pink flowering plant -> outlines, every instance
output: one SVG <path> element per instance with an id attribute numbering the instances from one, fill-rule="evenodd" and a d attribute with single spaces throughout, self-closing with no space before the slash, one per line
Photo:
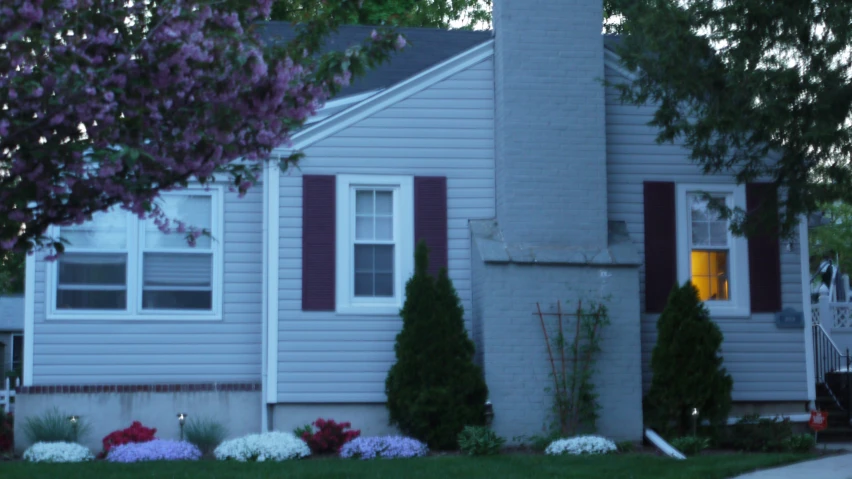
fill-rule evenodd
<path id="1" fill-rule="evenodd" d="M 354 78 L 389 58 L 393 51 L 405 47 L 405 40 L 390 29 L 376 30 L 358 46 L 320 54 L 325 38 L 336 29 L 338 19 L 359 6 L 359 0 L 328 0 L 319 16 L 300 26 L 298 35 L 289 42 L 264 42 L 259 35 L 273 0 L 179 0 L 115 2 L 111 0 L 1 0 L 0 9 L 0 106 L 0 230 L 0 251 L 28 251 L 40 246 L 63 251 L 62 241 L 49 237 L 48 226 L 80 224 L 96 213 L 116 206 L 153 219 L 163 232 L 179 231 L 191 242 L 205 232 L 167 218 L 154 202 L 160 192 L 182 188 L 195 181 L 205 184 L 223 178 L 243 195 L 253 184 L 275 146 L 288 145 L 292 133 Z M 298 161 L 299 153 L 277 160 L 283 169 Z"/>

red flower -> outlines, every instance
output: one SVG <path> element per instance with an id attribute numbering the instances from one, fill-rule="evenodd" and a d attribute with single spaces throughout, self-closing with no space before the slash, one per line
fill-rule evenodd
<path id="1" fill-rule="evenodd" d="M 103 454 L 106 455 L 112 447 L 130 443 L 140 443 L 154 440 L 157 429 L 144 427 L 139 421 L 134 421 L 131 426 L 125 429 L 115 431 L 104 437 L 102 441 L 103 447 Z"/>
<path id="2" fill-rule="evenodd" d="M 302 438 L 308 445 L 314 454 L 329 453 L 327 452 L 338 453 L 343 445 L 360 435 L 360 430 L 355 430 L 343 431 L 352 427 L 350 422 L 335 423 L 332 419 L 326 420 L 319 418 L 312 424 L 319 430 L 312 434 L 308 432 L 303 433 Z"/>

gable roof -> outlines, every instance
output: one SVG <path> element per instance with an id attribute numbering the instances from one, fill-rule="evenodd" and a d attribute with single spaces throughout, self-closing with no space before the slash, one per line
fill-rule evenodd
<path id="1" fill-rule="evenodd" d="M 22 295 L 11 295 L 9 296 L 0 296 L 0 331 L 22 331 L 24 327 L 24 299 Z"/>
<path id="2" fill-rule="evenodd" d="M 402 51 L 393 53 L 389 61 L 367 72 L 363 77 L 355 79 L 352 84 L 344 88 L 336 98 L 344 97 L 390 87 L 492 38 L 492 31 L 447 30 L 431 28 L 401 28 L 396 29 L 406 37 L 408 44 Z M 326 40 L 324 51 L 341 50 L 362 43 L 376 27 L 368 26 L 349 25 L 340 27 L 337 33 L 331 34 Z M 292 23 L 271 21 L 258 23 L 260 36 L 265 41 L 290 41 L 297 35 Z"/>
<path id="3" fill-rule="evenodd" d="M 493 40 L 488 40 L 410 77 L 388 88 L 371 95 L 365 94 L 367 98 L 333 113 L 328 117 L 295 133 L 292 137 L 292 146 L 286 150 L 301 150 L 396 103 L 492 56 L 493 52 Z"/>

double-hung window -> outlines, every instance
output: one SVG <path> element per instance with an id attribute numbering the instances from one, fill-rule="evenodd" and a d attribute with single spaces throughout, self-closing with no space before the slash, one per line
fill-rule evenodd
<path id="1" fill-rule="evenodd" d="M 189 246 L 185 233 L 177 232 L 173 221 L 171 233 L 163 233 L 151 219 L 141 219 L 121 209 L 94 215 L 92 220 L 83 224 L 59 228 L 57 234 L 67 242 L 66 249 L 51 266 L 53 290 L 51 318 L 152 319 L 167 317 L 182 319 L 215 319 L 221 314 L 221 242 L 222 238 L 221 211 L 221 190 L 217 188 L 193 189 L 163 193 L 158 201 L 167 218 L 212 233 L 197 238 L 195 246 Z"/>
<path id="2" fill-rule="evenodd" d="M 745 192 L 741 186 L 727 185 L 678 185 L 677 199 L 678 251 L 678 277 L 680 284 L 690 280 L 698 291 L 699 297 L 714 316 L 747 316 L 749 312 L 748 246 L 746 238 L 734 236 L 731 232 L 729 220 L 721 217 L 714 205 L 724 205 L 731 208 L 745 207 Z"/>
<path id="3" fill-rule="evenodd" d="M 337 179 L 337 242 L 336 249 L 337 259 L 337 312 L 396 312 L 402 304 L 405 282 L 413 271 L 413 182 L 412 177 L 340 175 Z"/>

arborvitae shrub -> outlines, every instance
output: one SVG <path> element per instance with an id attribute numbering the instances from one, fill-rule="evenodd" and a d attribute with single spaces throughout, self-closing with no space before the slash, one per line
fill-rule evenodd
<path id="1" fill-rule="evenodd" d="M 463 308 L 445 268 L 441 269 L 437 281 L 428 273 L 428 249 L 422 240 L 417 246 L 415 254 L 415 273 L 406 283 L 406 299 L 401 312 L 403 325 L 395 344 L 396 363 L 391 367 L 386 380 L 387 405 L 391 424 L 397 426 L 403 434 L 414 437 L 426 443 L 431 449 L 440 450 L 456 449 L 458 435 L 465 426 L 484 425 L 487 389 L 481 368 L 474 363 L 474 344 L 468 336 L 464 326 Z"/>
<path id="2" fill-rule="evenodd" d="M 651 367 L 653 372 L 651 388 L 646 399 L 649 403 L 648 411 L 651 415 L 649 422 L 663 433 L 683 435 L 691 431 L 693 408 L 698 409 L 698 425 L 705 419 L 716 425 L 723 425 L 731 408 L 731 395 L 733 380 L 722 365 L 721 347 L 723 336 L 718 326 L 713 322 L 705 305 L 699 300 L 698 291 L 690 281 L 682 286 L 674 288 L 657 323 L 657 342 L 652 353 Z"/>

